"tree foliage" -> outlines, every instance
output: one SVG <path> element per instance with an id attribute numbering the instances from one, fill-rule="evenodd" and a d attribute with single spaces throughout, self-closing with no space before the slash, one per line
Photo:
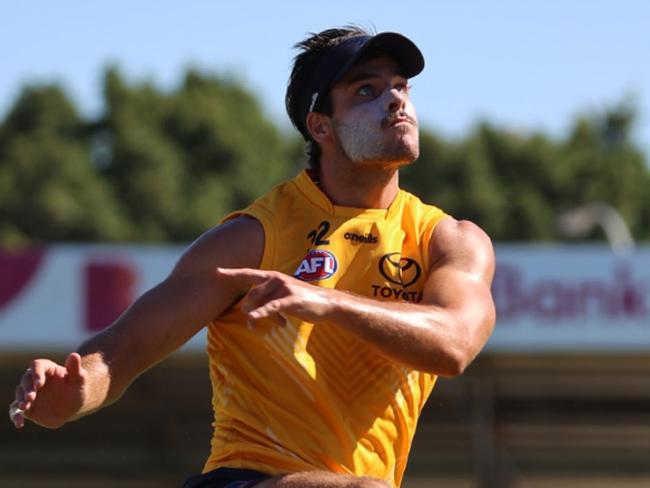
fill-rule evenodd
<path id="1" fill-rule="evenodd" d="M 25 88 L 0 127 L 0 242 L 4 245 L 17 245 L 30 242 L 57 240 L 106 240 L 127 237 L 121 230 L 129 225 L 120 212 L 110 185 L 89 162 L 89 151 L 84 122 L 62 90 L 55 86 Z"/>
<path id="2" fill-rule="evenodd" d="M 264 117 L 256 99 L 235 82 L 189 71 L 179 89 L 167 95 L 149 84 L 128 86 L 114 68 L 106 73 L 105 85 L 106 113 L 96 126 L 99 143 L 107 146 L 103 151 L 103 174 L 115 189 L 126 212 L 138 231 L 136 238 L 146 240 L 189 240 L 216 223 L 226 212 L 245 205 L 289 173 L 291 162 L 288 156 L 288 144 L 271 122 Z"/>
<path id="3" fill-rule="evenodd" d="M 566 137 L 558 140 L 541 133 L 525 134 L 499 129 L 485 122 L 479 125 L 464 139 L 453 141 L 445 141 L 425 131 L 421 136 L 421 155 L 419 160 L 402 174 L 402 184 L 429 202 L 434 202 L 456 217 L 476 221 L 496 240 L 532 241 L 562 239 L 557 223 L 559 216 L 576 207 L 595 201 L 604 202 L 620 212 L 637 239 L 650 239 L 649 212 L 650 172 L 642 151 L 633 143 L 631 135 L 636 115 L 632 107 L 622 104 L 602 112 L 579 117 Z M 596 228 L 591 239 L 604 239 L 604 234 Z"/>
<path id="4" fill-rule="evenodd" d="M 55 85 L 26 86 L 0 123 L 0 246 L 53 241 L 185 241 L 195 238 L 233 209 L 241 208 L 281 180 L 291 176 L 302 163 L 302 145 L 296 136 L 283 135 L 264 114 L 257 99 L 236 80 L 188 71 L 179 87 L 167 92 L 150 83 L 128 83 L 116 68 L 109 68 L 104 75 L 104 112 L 97 118 L 83 118 L 61 88 Z M 439 206 L 456 217 L 476 221 L 496 240 L 560 240 L 557 219 L 563 212 L 589 202 L 603 201 L 620 211 L 637 239 L 650 239 L 650 172 L 641 150 L 633 143 L 632 133 L 636 119 L 634 107 L 624 103 L 601 112 L 580 116 L 564 138 L 554 138 L 542 133 L 518 133 L 497 127 L 487 122 L 480 123 L 462 139 L 445 139 L 431 130 L 421 130 L 421 158 L 402 173 L 402 184 L 425 201 Z M 596 229 L 590 237 L 601 240 L 604 236 Z"/>

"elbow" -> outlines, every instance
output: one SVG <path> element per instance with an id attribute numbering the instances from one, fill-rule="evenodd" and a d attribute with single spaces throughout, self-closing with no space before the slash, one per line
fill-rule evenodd
<path id="1" fill-rule="evenodd" d="M 454 377 L 462 375 L 473 359 L 463 349 L 447 347 L 443 348 L 433 346 L 421 349 L 419 354 L 415 354 L 411 351 L 409 358 L 406 362 L 407 365 L 419 371 L 428 373 L 444 377 Z"/>
<path id="2" fill-rule="evenodd" d="M 462 375 L 471 362 L 473 358 L 463 350 L 457 351 L 446 351 L 443 356 L 442 360 L 439 362 L 437 374 L 444 377 L 456 377 Z"/>
<path id="3" fill-rule="evenodd" d="M 460 346 L 456 347 L 447 346 L 443 348 L 437 347 L 428 349 L 428 350 L 418 363 L 413 366 L 422 371 L 444 377 L 456 377 L 462 375 L 473 359 L 473 355 L 469 354 L 469 349 Z"/>
<path id="4" fill-rule="evenodd" d="M 436 374 L 445 377 L 456 377 L 462 375 L 475 358 L 478 353 L 477 342 L 471 335 L 469 331 L 465 333 L 457 335 L 450 339 L 431 356 L 437 359 Z"/>
<path id="5" fill-rule="evenodd" d="M 494 328 L 495 318 L 494 312 L 485 315 L 479 323 L 474 323 L 470 322 L 465 324 L 456 323 L 453 329 L 456 333 L 447 338 L 448 340 L 439 353 L 440 361 L 440 370 L 439 375 L 447 377 L 455 377 L 463 374 L 485 345 Z"/>

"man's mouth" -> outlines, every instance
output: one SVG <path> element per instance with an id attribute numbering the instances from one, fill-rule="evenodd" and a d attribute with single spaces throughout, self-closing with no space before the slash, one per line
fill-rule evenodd
<path id="1" fill-rule="evenodd" d="M 416 121 L 411 117 L 405 114 L 399 114 L 395 115 L 391 115 L 386 118 L 383 125 L 386 127 L 392 127 L 405 124 L 409 124 L 417 127 Z"/>

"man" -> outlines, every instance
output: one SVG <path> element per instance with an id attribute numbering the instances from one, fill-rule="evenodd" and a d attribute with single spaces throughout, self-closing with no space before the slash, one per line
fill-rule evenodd
<path id="1" fill-rule="evenodd" d="M 192 243 L 168 278 L 138 299 L 112 326 L 89 340 L 60 365 L 45 359 L 35 360 L 21 379 L 9 412 L 17 428 L 27 419 L 53 429 L 116 401 L 138 375 L 174 351 L 208 323 L 208 345 L 215 417 L 211 452 L 203 473 L 187 481 L 187 487 L 319 488 L 400 486 L 418 416 L 439 375 L 458 376 L 480 351 L 494 327 L 495 315 L 490 289 L 495 263 L 490 239 L 475 225 L 454 219 L 398 188 L 398 169 L 414 161 L 419 155 L 417 117 L 409 96 L 408 79 L 422 71 L 425 62 L 418 48 L 408 39 L 396 33 L 369 34 L 357 28 L 323 30 L 296 46 L 303 50 L 296 58 L 287 92 L 287 108 L 292 121 L 308 142 L 311 168 L 227 219 Z"/>

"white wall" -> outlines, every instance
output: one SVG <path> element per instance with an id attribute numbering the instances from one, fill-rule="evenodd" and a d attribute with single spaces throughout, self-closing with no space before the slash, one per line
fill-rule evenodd
<path id="1" fill-rule="evenodd" d="M 641 247 L 629 258 L 617 258 L 604 246 L 551 246 L 499 245 L 497 249 L 497 275 L 493 287 L 499 314 L 496 330 L 487 347 L 493 351 L 525 351 L 536 352 L 571 351 L 650 351 L 650 246 Z M 132 301 L 167 275 L 184 248 L 176 246 L 131 246 L 59 245 L 12 255 L 0 252 L 0 350 L 70 350 L 91 334 L 107 324 Z M 192 340 L 186 349 L 201 350 L 205 346 L 202 334 Z"/>

